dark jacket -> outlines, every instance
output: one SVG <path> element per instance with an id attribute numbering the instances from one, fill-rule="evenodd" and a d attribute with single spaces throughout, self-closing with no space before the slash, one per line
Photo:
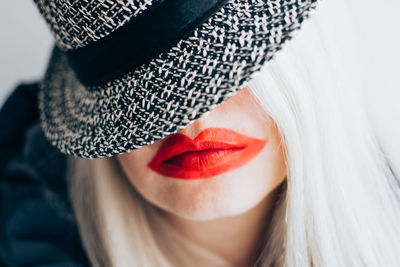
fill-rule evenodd
<path id="1" fill-rule="evenodd" d="M 68 266 L 72 267 L 81 266 L 89 266 L 86 254 L 82 247 L 81 241 L 68 197 L 66 182 L 66 156 L 62 154 L 46 140 L 39 125 L 37 101 L 38 83 L 21 85 L 14 91 L 0 110 L 0 266 Z"/>

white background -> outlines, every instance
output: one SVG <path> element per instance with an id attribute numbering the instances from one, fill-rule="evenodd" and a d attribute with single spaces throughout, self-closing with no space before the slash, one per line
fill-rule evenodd
<path id="1" fill-rule="evenodd" d="M 347 0 L 348 6 L 363 40 L 370 53 L 366 55 L 370 60 L 371 72 L 380 73 L 381 78 L 375 91 L 370 93 L 371 113 L 375 122 L 377 131 L 384 143 L 385 150 L 400 169 L 400 0 Z M 40 78 L 44 72 L 52 45 L 52 39 L 45 23 L 40 16 L 34 5 L 32 0 L 2 0 L 0 7 L 0 106 L 5 98 L 18 83 L 25 81 L 30 81 Z M 327 2 L 336 0 L 323 0 Z"/>

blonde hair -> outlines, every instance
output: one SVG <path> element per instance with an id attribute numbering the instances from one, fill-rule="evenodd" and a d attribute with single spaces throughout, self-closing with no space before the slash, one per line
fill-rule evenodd
<path id="1" fill-rule="evenodd" d="M 260 237 L 264 242 L 264 248 L 255 265 L 296 267 L 317 266 L 376 266 L 395 267 L 400 263 L 400 207 L 399 184 L 375 136 L 364 107 L 361 65 L 357 64 L 357 52 L 351 24 L 343 10 L 345 3 L 338 0 L 322 2 L 311 19 L 305 22 L 302 29 L 247 85 L 266 113 L 274 119 L 286 148 L 287 168 L 287 179 L 283 185 L 283 193 L 273 215 L 271 224 L 265 237 Z M 73 159 L 71 163 L 70 190 L 72 201 L 83 242 L 93 266 L 191 266 L 189 257 L 178 249 L 180 237 L 156 215 L 156 209 L 144 200 L 130 185 L 114 159 Z M 225 264 L 221 258 L 219 262 L 209 266 L 217 266 Z M 213 257 L 204 251 L 205 257 Z M 165 242 L 172 239 L 178 242 Z"/>

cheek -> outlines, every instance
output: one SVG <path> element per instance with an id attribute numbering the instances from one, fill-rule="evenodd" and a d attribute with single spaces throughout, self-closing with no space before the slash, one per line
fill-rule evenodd
<path id="1" fill-rule="evenodd" d="M 147 167 L 148 162 L 150 162 L 155 152 L 149 147 L 145 147 L 117 156 L 119 162 L 122 169 L 130 183 L 132 184 L 141 195 L 149 195 L 155 188 L 155 178 L 156 174 Z"/>
<path id="2" fill-rule="evenodd" d="M 237 94 L 229 99 L 223 104 L 217 107 L 203 118 L 199 119 L 204 125 L 216 127 L 223 127 L 236 130 L 241 133 L 257 138 L 263 139 L 267 138 L 270 139 L 274 135 L 279 136 L 279 133 L 276 129 L 275 124 L 272 118 L 264 113 L 265 112 L 258 103 L 247 88 L 243 88 L 237 92 Z"/>

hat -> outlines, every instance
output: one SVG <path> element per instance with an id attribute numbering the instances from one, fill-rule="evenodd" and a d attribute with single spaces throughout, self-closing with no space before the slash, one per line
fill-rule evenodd
<path id="1" fill-rule="evenodd" d="M 92 0 L 53 0 L 34 0 L 40 12 L 49 25 L 56 42 L 39 93 L 39 107 L 42 127 L 47 138 L 64 153 L 87 158 L 109 157 L 151 144 L 185 127 L 232 96 L 249 81 L 254 74 L 279 51 L 284 43 L 293 37 L 305 19 L 315 10 L 318 0 Z"/>

